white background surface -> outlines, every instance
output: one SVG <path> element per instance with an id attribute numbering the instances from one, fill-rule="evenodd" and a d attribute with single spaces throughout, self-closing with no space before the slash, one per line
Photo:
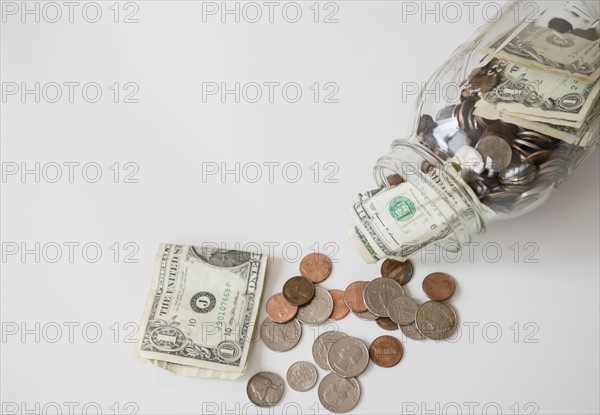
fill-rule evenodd
<path id="1" fill-rule="evenodd" d="M 401 100 L 402 82 L 422 82 L 484 21 L 482 2 L 471 20 L 466 14 L 456 23 L 417 14 L 403 23 L 401 2 L 338 2 L 337 23 L 313 23 L 312 2 L 300 4 L 304 15 L 297 24 L 286 23 L 278 7 L 271 24 L 266 16 L 256 24 L 210 16 L 202 23 L 202 2 L 138 1 L 137 24 L 113 23 L 112 2 L 101 2 L 102 18 L 94 25 L 82 19 L 82 2 L 70 23 L 65 5 L 61 22 L 53 24 L 6 15 L 1 28 L 1 79 L 4 83 L 95 82 L 102 87 L 103 97 L 95 104 L 87 103 L 77 88 L 73 103 L 68 102 L 66 86 L 60 103 L 35 102 L 33 96 L 2 96 L 1 121 L 2 167 L 69 162 L 80 163 L 70 184 L 66 166 L 60 182 L 3 174 L 1 209 L 3 251 L 13 247 L 33 249 L 39 243 L 39 263 L 34 254 L 5 256 L 2 261 L 1 296 L 1 398 L 4 413 L 51 412 L 54 402 L 66 413 L 97 405 L 105 413 L 257 413 L 245 395 L 246 382 L 255 371 L 270 370 L 284 376 L 289 365 L 298 360 L 312 360 L 311 346 L 318 333 L 305 327 L 302 341 L 291 351 L 280 355 L 256 343 L 246 375 L 238 381 L 180 378 L 131 358 L 132 345 L 125 337 L 139 320 L 149 287 L 154 255 L 159 242 L 195 243 L 214 242 L 233 247 L 274 246 L 263 298 L 278 292 L 286 279 L 298 273 L 295 260 L 318 246 L 335 260 L 333 274 L 322 286 L 343 289 L 349 282 L 377 277 L 379 266 L 363 264 L 344 233 L 351 224 L 346 212 L 354 193 L 374 187 L 371 171 L 376 159 L 386 152 L 391 141 L 412 127 L 411 106 Z M 403 362 L 390 370 L 371 365 L 359 378 L 363 396 L 353 413 L 476 413 L 500 409 L 506 413 L 599 413 L 599 163 L 597 153 L 536 212 L 504 223 L 494 223 L 473 249 L 453 264 L 434 255 L 414 258 L 416 276 L 406 289 L 420 301 L 426 300 L 419 286 L 427 273 L 440 270 L 455 276 L 459 287 L 451 302 L 459 313 L 462 328 L 454 342 L 406 342 Z M 286 102 L 278 89 L 273 103 L 222 102 L 215 96 L 202 103 L 202 83 L 298 82 L 304 95 L 296 105 Z M 316 389 L 301 394 L 287 388 L 281 406 L 258 413 L 328 413 L 318 402 Z M 232 176 L 202 176 L 203 162 L 233 168 L 236 162 L 263 164 L 263 178 L 256 184 Z M 348 315 L 337 327 L 368 342 L 388 332 Z M 314 103 L 310 86 L 316 82 L 338 84 L 337 103 Z M 137 83 L 137 103 L 114 103 L 111 84 Z M 80 170 L 85 163 L 98 163 L 103 171 L 98 183 L 87 183 Z M 280 167 L 296 162 L 302 170 L 297 184 L 285 179 Z M 102 256 L 93 264 L 81 251 L 87 242 L 102 247 Z M 135 163 L 137 183 L 123 183 L 126 162 Z M 270 184 L 264 162 L 281 162 Z M 62 247 L 62 258 L 52 264 L 55 243 Z M 71 263 L 65 243 L 78 243 Z M 120 162 L 118 183 L 109 167 Z M 326 183 L 323 175 L 334 172 L 335 183 Z M 501 258 L 494 263 L 495 247 L 500 247 Z M 122 3 L 120 21 L 130 11 Z M 66 325 L 74 325 L 72 339 Z M 315 184 L 315 163 L 320 174 Z"/>

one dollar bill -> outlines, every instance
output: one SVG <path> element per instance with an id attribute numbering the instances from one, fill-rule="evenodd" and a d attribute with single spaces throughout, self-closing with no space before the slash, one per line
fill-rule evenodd
<path id="1" fill-rule="evenodd" d="M 155 260 L 151 288 L 145 307 L 140 327 L 140 338 L 134 351 L 134 356 L 179 375 L 227 379 L 234 379 L 241 376 L 245 370 L 257 320 L 264 282 L 267 262 L 267 255 L 212 247 L 169 244 L 160 244 Z"/>
<path id="2" fill-rule="evenodd" d="M 580 128 L 586 120 L 597 99 L 600 88 L 600 81 L 589 82 L 545 71 L 499 60 L 498 65 L 501 69 L 499 73 L 499 82 L 492 90 L 483 94 L 481 99 L 476 104 L 475 115 L 486 114 L 488 118 L 499 119 L 505 114 L 540 122 L 544 122 L 576 128 Z"/>
<path id="3" fill-rule="evenodd" d="M 558 33 L 551 29 L 531 23 L 520 32 L 510 39 L 512 32 L 508 35 L 504 34 L 487 46 L 487 52 L 493 56 L 526 66 L 573 77 L 590 82 L 595 81 L 600 75 L 600 45 L 599 40 L 590 40 L 568 33 Z"/>

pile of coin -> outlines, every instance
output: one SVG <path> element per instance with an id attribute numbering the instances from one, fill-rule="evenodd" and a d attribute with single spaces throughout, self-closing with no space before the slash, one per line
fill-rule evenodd
<path id="1" fill-rule="evenodd" d="M 389 259 L 383 262 L 380 270 L 381 277 L 368 281 L 355 281 L 348 285 L 345 290 L 328 290 L 316 285 L 329 277 L 332 269 L 331 260 L 319 253 L 307 255 L 300 264 L 300 276 L 291 277 L 283 286 L 282 292 L 274 295 L 268 300 L 266 307 L 268 316 L 263 322 L 260 329 L 260 337 L 269 349 L 279 352 L 288 351 L 298 343 L 302 334 L 302 323 L 313 325 L 344 318 L 350 311 L 361 320 L 374 321 L 385 330 L 401 330 L 409 338 L 422 341 L 426 338 L 441 340 L 450 337 L 457 327 L 457 317 L 453 308 L 444 302 L 454 294 L 456 286 L 454 279 L 447 274 L 438 272 L 428 275 L 423 282 L 423 290 L 430 300 L 420 305 L 405 293 L 404 287 L 414 276 L 414 267 L 411 261 L 402 262 Z M 338 331 L 326 331 L 317 337 L 312 347 L 312 356 L 317 366 L 328 373 L 318 384 L 318 397 L 322 405 L 330 411 L 340 413 L 350 411 L 360 401 L 361 389 L 357 377 L 365 370 L 370 362 L 384 368 L 393 367 L 401 361 L 404 351 L 403 345 L 398 338 L 387 335 L 379 336 L 368 346 L 361 340 Z M 256 406 L 267 407 L 278 404 L 283 396 L 284 382 L 280 376 L 271 372 L 259 372 L 248 381 L 247 392 L 250 399 Z M 316 384 L 319 376 L 317 368 L 309 361 L 299 361 L 291 365 L 286 374 L 286 381 L 292 389 L 303 392 L 312 389 Z"/>

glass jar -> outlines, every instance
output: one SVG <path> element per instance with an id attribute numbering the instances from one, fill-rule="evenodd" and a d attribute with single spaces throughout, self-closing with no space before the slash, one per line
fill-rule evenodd
<path id="1" fill-rule="evenodd" d="M 582 1 L 515 2 L 507 3 L 496 20 L 483 26 L 434 73 L 419 97 L 412 137 L 394 141 L 388 154 L 379 159 L 373 172 L 379 189 L 356 195 L 350 212 L 356 226 L 348 234 L 365 260 L 371 263 L 383 258 L 406 259 L 426 245 L 442 242 L 443 249 L 456 252 L 476 235 L 484 232 L 490 221 L 515 217 L 535 209 L 598 147 L 600 122 L 598 100 L 600 57 L 599 3 Z"/>

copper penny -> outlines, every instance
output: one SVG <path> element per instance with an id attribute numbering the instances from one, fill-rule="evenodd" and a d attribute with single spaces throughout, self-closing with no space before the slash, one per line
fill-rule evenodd
<path id="1" fill-rule="evenodd" d="M 266 310 L 267 314 L 272 321 L 278 323 L 285 323 L 293 319 L 298 311 L 298 307 L 288 302 L 284 297 L 282 293 L 277 293 L 269 298 L 266 305 Z"/>
<path id="2" fill-rule="evenodd" d="M 289 279 L 283 286 L 283 295 L 286 300 L 293 305 L 300 306 L 304 305 L 311 301 L 315 293 L 315 287 L 311 281 L 301 276 L 297 276 Z"/>
<path id="3" fill-rule="evenodd" d="M 394 186 L 403 183 L 404 181 L 403 177 L 398 174 L 391 174 L 393 175 L 388 175 L 386 178 L 389 185 L 390 186 Z"/>
<path id="4" fill-rule="evenodd" d="M 451 276 L 445 273 L 438 272 L 434 272 L 425 277 L 423 281 L 422 287 L 426 295 L 433 301 L 445 301 L 453 295 L 455 291 L 455 281 Z"/>
<path id="5" fill-rule="evenodd" d="M 341 290 L 333 289 L 329 291 L 333 299 L 334 305 L 332 314 L 329 318 L 332 320 L 340 320 L 347 316 L 350 310 L 344 301 L 345 292 Z"/>
<path id="6" fill-rule="evenodd" d="M 408 261 L 403 262 L 391 259 L 386 259 L 381 266 L 381 275 L 386 278 L 392 278 L 401 285 L 405 285 L 409 281 L 410 281 L 414 274 L 414 268 L 412 262 L 408 260 Z"/>
<path id="7" fill-rule="evenodd" d="M 314 283 L 318 283 L 323 281 L 330 276 L 332 268 L 332 264 L 330 260 L 326 255 L 319 253 L 311 253 L 303 258 L 300 264 L 300 274 Z"/>
<path id="8" fill-rule="evenodd" d="M 372 342 L 369 348 L 369 354 L 372 361 L 378 366 L 386 368 L 392 367 L 398 364 L 402 358 L 403 354 L 403 347 L 401 342 L 395 337 L 385 335 L 377 338 Z"/>
<path id="9" fill-rule="evenodd" d="M 382 329 L 390 331 L 398 330 L 399 329 L 399 325 L 393 321 L 388 317 L 378 317 L 375 321 Z"/>
<path id="10" fill-rule="evenodd" d="M 352 283 L 347 287 L 345 291 L 344 300 L 346 304 L 352 311 L 357 312 L 364 312 L 368 310 L 368 309 L 364 301 L 364 292 L 366 287 L 368 283 L 365 281 L 357 281 Z"/>

